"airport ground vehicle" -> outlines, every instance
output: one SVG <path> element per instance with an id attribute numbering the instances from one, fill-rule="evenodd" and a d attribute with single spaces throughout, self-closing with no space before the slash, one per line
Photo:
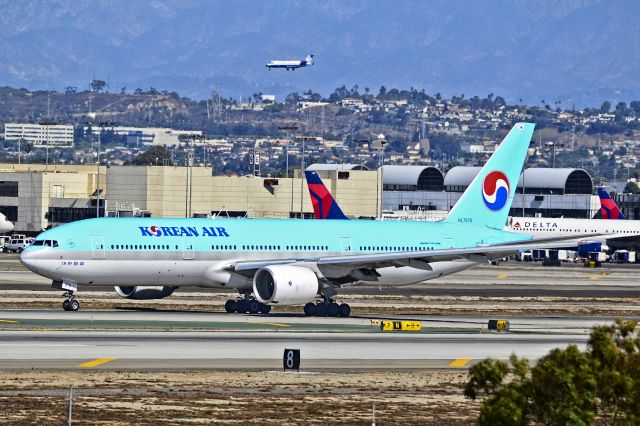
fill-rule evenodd
<path id="1" fill-rule="evenodd" d="M 635 263 L 636 261 L 636 252 L 632 251 L 622 250 L 617 250 L 612 256 L 610 260 L 614 263 Z"/>
<path id="2" fill-rule="evenodd" d="M 4 249 L 5 252 L 17 253 L 21 253 L 33 240 L 33 238 L 28 238 L 22 234 L 14 234 L 5 246 Z"/>

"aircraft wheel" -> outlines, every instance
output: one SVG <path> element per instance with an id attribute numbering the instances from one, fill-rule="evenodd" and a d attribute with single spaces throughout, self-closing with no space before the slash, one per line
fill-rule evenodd
<path id="1" fill-rule="evenodd" d="M 256 301 L 258 300 L 253 299 L 253 300 L 248 301 L 247 306 L 248 304 L 248 310 L 250 314 L 256 314 L 260 312 L 260 302 Z"/>
<path id="2" fill-rule="evenodd" d="M 342 317 L 347 317 L 350 315 L 351 309 L 349 305 L 345 303 L 341 303 L 343 304 L 339 305 L 339 315 Z"/>
<path id="3" fill-rule="evenodd" d="M 242 314 L 247 313 L 248 309 L 248 305 L 247 301 L 243 299 L 244 300 L 238 300 L 236 306 L 236 312 L 240 314 Z"/>
<path id="4" fill-rule="evenodd" d="M 304 307 L 304 314 L 307 316 L 313 316 L 315 312 L 315 304 L 313 303 L 306 303 Z"/>
<path id="5" fill-rule="evenodd" d="M 332 302 L 330 303 L 329 303 L 326 310 L 327 316 L 331 317 L 335 317 L 339 316 L 339 306 L 336 302 Z"/>
<path id="6" fill-rule="evenodd" d="M 71 311 L 78 311 L 80 307 L 80 305 L 78 301 L 74 299 L 70 301 L 69 302 L 68 304 L 70 312 Z"/>
<path id="7" fill-rule="evenodd" d="M 314 310 L 315 315 L 321 317 L 326 316 L 327 309 L 326 306 L 324 302 L 320 302 L 315 305 Z"/>
<path id="8" fill-rule="evenodd" d="M 268 314 L 271 310 L 271 305 L 263 304 L 261 302 L 260 307 L 260 313 L 264 314 Z"/>
<path id="9" fill-rule="evenodd" d="M 69 300 L 66 300 L 66 298 L 63 302 L 62 306 L 65 311 L 69 311 L 70 310 L 69 307 Z"/>
<path id="10" fill-rule="evenodd" d="M 237 303 L 235 300 L 231 299 L 230 299 L 226 301 L 225 306 L 225 311 L 228 313 L 235 313 L 237 309 Z"/>

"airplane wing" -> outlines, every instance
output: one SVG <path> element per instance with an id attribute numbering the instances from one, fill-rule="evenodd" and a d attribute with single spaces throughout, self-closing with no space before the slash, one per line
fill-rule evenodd
<path id="1" fill-rule="evenodd" d="M 276 264 L 308 264 L 336 266 L 348 266 L 354 269 L 363 268 L 379 268 L 393 266 L 413 266 L 417 267 L 424 266 L 424 263 L 464 259 L 480 262 L 502 258 L 522 251 L 534 249 L 550 249 L 566 247 L 572 244 L 576 244 L 580 239 L 588 236 L 593 237 L 600 234 L 586 234 L 569 237 L 554 237 L 525 241 L 485 245 L 469 248 L 447 249 L 424 251 L 399 252 L 368 254 L 358 254 L 338 256 L 310 257 L 299 259 L 287 259 L 251 261 L 240 261 L 230 266 L 231 270 L 238 272 L 254 271 L 264 267 Z"/>

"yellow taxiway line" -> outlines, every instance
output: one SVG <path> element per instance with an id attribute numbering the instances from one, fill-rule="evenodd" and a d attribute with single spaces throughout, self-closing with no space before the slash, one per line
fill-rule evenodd
<path id="1" fill-rule="evenodd" d="M 79 364 L 78 367 L 85 368 L 90 368 L 98 366 L 112 361 L 116 359 L 117 358 L 99 358 Z"/>
<path id="2" fill-rule="evenodd" d="M 6 320 L 0 319 L 0 322 L 5 323 L 18 323 L 18 321 L 16 320 Z"/>
<path id="3" fill-rule="evenodd" d="M 449 365 L 449 367 L 460 368 L 465 367 L 471 360 L 472 359 L 464 358 L 460 358 L 453 360 Z"/>

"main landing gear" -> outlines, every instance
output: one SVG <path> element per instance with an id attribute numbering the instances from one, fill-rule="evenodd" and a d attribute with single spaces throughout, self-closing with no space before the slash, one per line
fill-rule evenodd
<path id="1" fill-rule="evenodd" d="M 307 303 L 304 307 L 304 312 L 306 316 L 333 317 L 347 317 L 351 314 L 351 309 L 349 305 L 345 303 L 338 304 L 331 298 L 337 294 L 335 289 L 331 287 L 328 287 L 321 293 L 323 300 L 315 303 Z"/>
<path id="2" fill-rule="evenodd" d="M 68 291 L 63 294 L 63 296 L 67 298 L 65 299 L 63 303 L 63 309 L 66 311 L 78 311 L 80 307 L 80 305 L 73 292 L 74 291 Z"/>
<path id="3" fill-rule="evenodd" d="M 306 316 L 333 317 L 348 317 L 351 312 L 350 306 L 346 303 L 339 304 L 331 299 L 323 301 L 319 301 L 316 303 L 307 303 L 304 307 L 304 312 Z"/>
<path id="4" fill-rule="evenodd" d="M 235 299 L 230 299 L 226 301 L 225 305 L 225 309 L 227 313 L 235 313 L 246 314 L 244 313 L 257 314 L 259 313 L 264 314 L 268 314 L 271 310 L 271 306 L 262 303 L 257 300 L 251 296 L 245 296 L 245 298 Z"/>

